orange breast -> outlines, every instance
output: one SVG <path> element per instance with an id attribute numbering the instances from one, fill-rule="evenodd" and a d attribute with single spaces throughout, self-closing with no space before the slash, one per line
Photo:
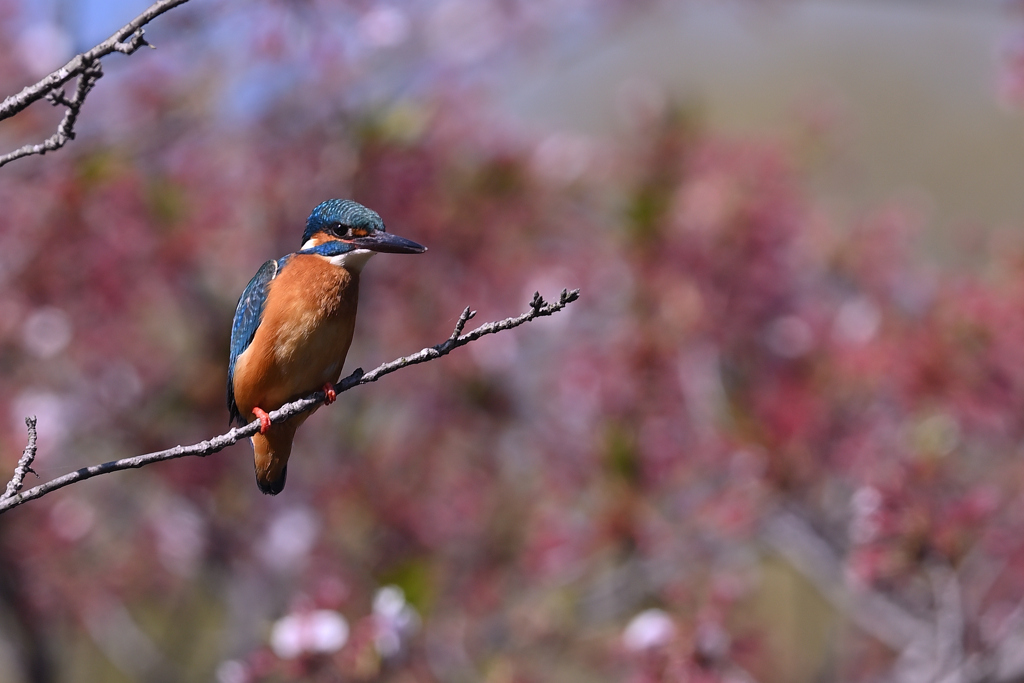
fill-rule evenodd
<path id="1" fill-rule="evenodd" d="M 358 275 L 329 263 L 326 257 L 311 255 L 293 255 L 275 279 L 270 283 L 262 321 L 250 345 L 237 359 L 234 374 L 235 399 L 242 415 L 250 419 L 252 408 L 257 406 L 269 412 L 302 395 L 319 389 L 327 382 L 338 381 L 352 339 L 358 298 Z"/>

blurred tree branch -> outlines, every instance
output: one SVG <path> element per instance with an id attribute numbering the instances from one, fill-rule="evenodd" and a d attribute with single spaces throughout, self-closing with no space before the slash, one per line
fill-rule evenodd
<path id="1" fill-rule="evenodd" d="M 255 421 L 208 440 L 189 446 L 178 446 L 161 451 L 122 459 L 83 468 L 36 486 L 24 492 L 20 492 L 25 474 L 30 471 L 35 452 L 35 418 L 26 418 L 29 432 L 29 442 L 12 478 L 0 500 L 0 514 L 29 501 L 36 499 L 63 487 L 100 475 L 188 456 L 208 456 L 255 434 L 259 428 L 259 422 Z M 358 368 L 335 385 L 336 394 L 369 383 L 400 369 L 439 358 L 486 335 L 512 329 L 537 318 L 552 315 L 578 299 L 580 292 L 576 290 L 562 290 L 557 303 L 548 303 L 536 292 L 530 304 L 530 310 L 522 315 L 484 324 L 463 335 L 465 324 L 476 315 L 468 306 L 461 314 L 450 337 L 445 342 L 381 365 L 368 372 Z M 321 390 L 287 404 L 268 414 L 272 423 L 278 423 L 317 406 L 325 401 L 325 393 Z"/>
<path id="2" fill-rule="evenodd" d="M 934 594 L 933 606 L 924 614 L 916 614 L 898 604 L 890 597 L 867 586 L 851 587 L 845 575 L 843 562 L 826 541 L 800 516 L 791 512 L 781 511 L 770 518 L 761 529 L 760 539 L 769 548 L 782 557 L 812 584 L 825 599 L 863 631 L 888 647 L 898 655 L 888 678 L 896 683 L 917 683 L 921 681 L 940 681 L 944 683 L 1014 683 L 1024 679 L 1024 658 L 1020 654 L 1024 649 L 1024 601 L 1005 622 L 1003 637 L 996 642 L 986 643 L 981 651 L 965 652 L 965 608 L 961 595 L 960 578 L 952 568 L 939 565 L 930 567 L 929 575 Z"/>
<path id="3" fill-rule="evenodd" d="M 5 561 L 0 564 L 0 610 L 14 618 L 7 621 L 4 635 L 12 641 L 25 683 L 50 683 L 56 680 L 57 661 L 54 640 L 46 628 L 44 620 L 32 603 L 25 590 L 25 572 L 17 562 Z M 14 547 L 4 537 L 11 526 L 7 526 L 0 534 L 0 556 L 8 558 L 15 554 Z M 10 673 L 5 669 L 5 676 Z"/>
<path id="4" fill-rule="evenodd" d="M 20 92 L 5 99 L 0 104 L 0 121 L 14 116 L 41 99 L 47 99 L 55 106 L 63 106 L 67 109 L 55 133 L 39 144 L 28 144 L 0 157 L 0 166 L 23 157 L 37 154 L 41 155 L 60 148 L 69 140 L 75 137 L 74 127 L 83 104 L 88 94 L 103 74 L 100 59 L 114 52 L 129 55 L 148 43 L 145 39 L 143 26 L 167 11 L 189 0 L 159 0 L 103 42 L 89 50 L 74 57 L 65 65 L 34 84 L 26 87 Z M 73 97 L 68 97 L 62 87 L 77 76 L 78 80 Z"/>
<path id="5" fill-rule="evenodd" d="M 890 600 L 887 596 L 864 587 L 854 590 L 846 584 L 843 561 L 824 539 L 820 537 L 807 521 L 792 512 L 780 512 L 769 519 L 760 533 L 762 542 L 787 561 L 814 586 L 825 599 L 865 632 L 895 651 L 901 651 L 930 631 L 930 624 Z"/>

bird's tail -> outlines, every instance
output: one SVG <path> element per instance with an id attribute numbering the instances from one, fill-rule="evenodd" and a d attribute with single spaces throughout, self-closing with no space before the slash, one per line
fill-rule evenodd
<path id="1" fill-rule="evenodd" d="M 272 425 L 265 435 L 257 433 L 251 439 L 254 451 L 254 458 L 256 481 L 261 493 L 275 495 L 282 491 L 286 481 L 288 460 L 291 452 L 293 439 L 298 424 L 293 419 L 283 423 Z"/>

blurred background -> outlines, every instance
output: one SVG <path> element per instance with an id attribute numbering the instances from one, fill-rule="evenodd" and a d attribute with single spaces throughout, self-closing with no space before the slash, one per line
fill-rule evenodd
<path id="1" fill-rule="evenodd" d="M 1010 2 L 611 0 L 192 0 L 146 28 L 156 50 L 109 57 L 68 147 L 0 168 L 0 468 L 11 473 L 25 444 L 24 416 L 39 416 L 38 472 L 43 481 L 86 465 L 201 440 L 227 431 L 224 391 L 231 319 L 239 293 L 264 260 L 297 250 L 308 211 L 326 197 L 350 197 L 379 211 L 390 230 L 430 247 L 423 257 L 380 256 L 364 273 L 358 327 L 346 370 L 367 368 L 444 340 L 466 304 L 482 322 L 522 313 L 535 290 L 552 300 L 565 286 L 583 293 L 567 310 L 344 394 L 300 430 L 286 490 L 273 499 L 257 492 L 249 446 L 96 478 L 10 511 L 0 521 L 0 683 L 67 681 L 747 682 L 1024 680 L 1024 440 L 1024 117 L 1024 9 Z M 122 27 L 149 4 L 135 0 L 0 0 L 0 94 L 13 94 Z M 0 125 L 0 153 L 50 136 L 62 113 L 42 102 Z"/>

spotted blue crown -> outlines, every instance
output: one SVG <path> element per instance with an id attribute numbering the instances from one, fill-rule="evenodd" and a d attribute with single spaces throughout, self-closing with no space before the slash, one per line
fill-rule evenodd
<path id="1" fill-rule="evenodd" d="M 385 226 L 379 214 L 372 210 L 356 202 L 346 199 L 330 199 L 316 206 L 308 217 L 303 237 L 303 244 L 318 232 L 336 232 L 338 227 L 365 229 L 367 233 L 384 232 Z"/>

